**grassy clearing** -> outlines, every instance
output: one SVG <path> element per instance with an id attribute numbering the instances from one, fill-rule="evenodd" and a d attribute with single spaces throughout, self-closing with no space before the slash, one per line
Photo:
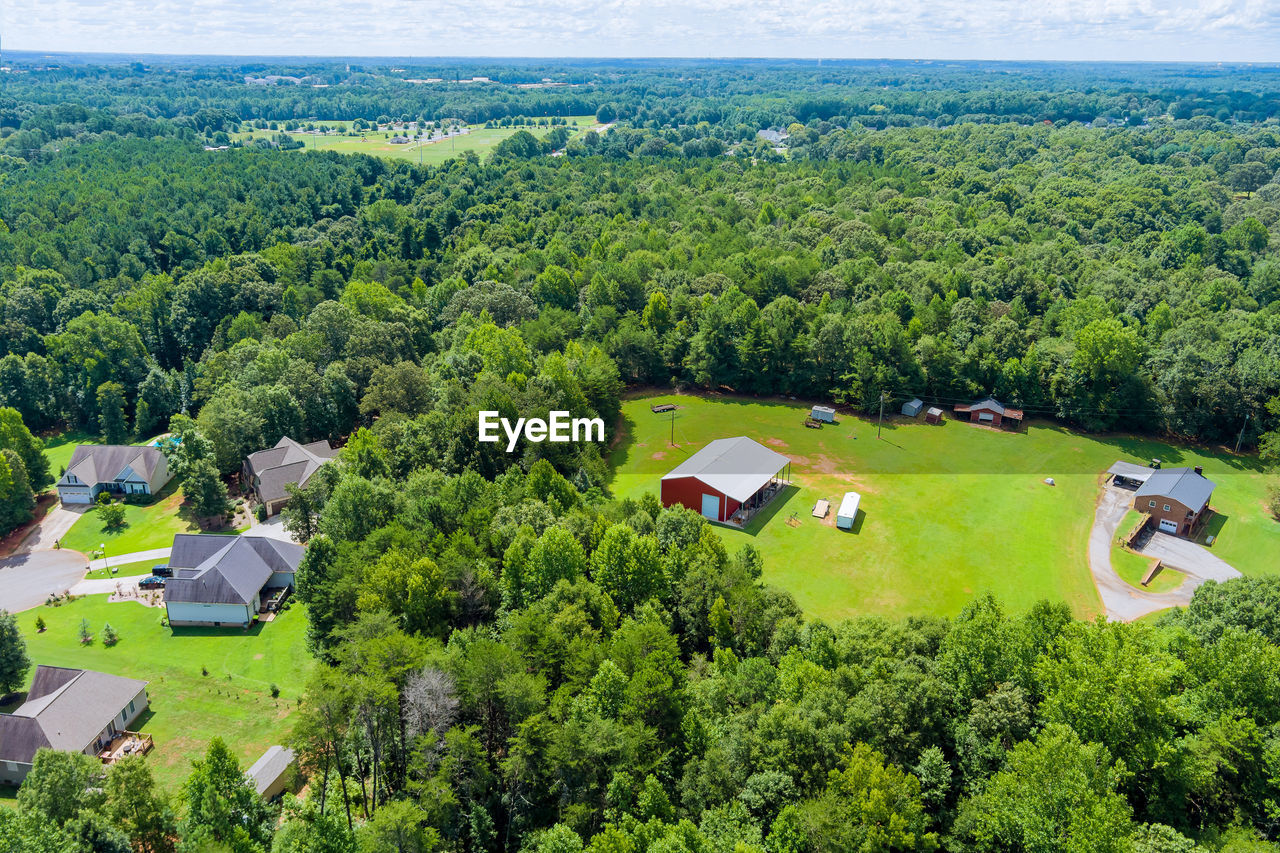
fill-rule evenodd
<path id="1" fill-rule="evenodd" d="M 160 625 L 164 610 L 130 602 L 108 603 L 106 595 L 95 595 L 57 607 L 44 607 L 20 615 L 20 622 L 32 661 L 41 664 L 85 668 L 149 681 L 150 709 L 134 728 L 154 735 L 156 749 L 147 757 L 161 782 L 172 791 L 189 772 L 191 759 L 202 754 L 212 736 L 222 736 L 246 768 L 267 748 L 287 738 L 293 713 L 313 663 L 305 648 L 305 615 L 297 603 L 274 621 L 246 632 L 232 629 L 196 628 L 171 629 Z M 108 621 L 121 636 L 118 645 L 106 649 L 97 638 L 90 646 L 80 646 L 77 632 L 82 618 L 87 619 L 96 635 Z M 47 631 L 37 634 L 32 625 L 37 614 L 46 619 Z M 277 685 L 281 695 L 273 700 L 270 685 Z"/>
<path id="2" fill-rule="evenodd" d="M 414 142 L 392 146 L 389 140 L 396 132 L 370 131 L 361 136 L 348 136 L 335 134 L 289 133 L 290 137 L 303 143 L 306 150 L 333 150 L 345 153 L 361 153 L 430 164 L 438 164 L 471 150 L 482 158 L 501 142 L 523 129 L 540 139 L 554 127 L 523 127 L 485 128 L 483 124 L 468 125 L 468 133 L 452 137 L 438 138 L 421 144 Z M 573 137 L 598 126 L 594 116 L 574 116 L 566 118 Z M 273 138 L 279 131 L 253 130 L 230 135 L 233 141 L 247 141 L 254 138 Z M 315 125 L 326 124 L 332 127 L 340 125 L 345 128 L 351 122 L 315 121 Z"/>
<path id="3" fill-rule="evenodd" d="M 50 436 L 44 438 L 44 455 L 49 461 L 51 472 L 56 480 L 69 463 L 77 445 L 84 444 L 101 444 L 100 436 L 79 430 L 70 430 L 65 432 Z"/>
<path id="4" fill-rule="evenodd" d="M 1154 560 L 1120 547 L 1113 547 L 1111 555 L 1112 565 L 1116 572 L 1126 583 L 1138 589 L 1153 593 L 1165 593 L 1178 589 L 1186 579 L 1185 574 L 1173 569 L 1163 567 L 1145 588 L 1141 582 Z"/>
<path id="5" fill-rule="evenodd" d="M 167 562 L 161 559 L 150 559 L 112 567 L 116 570 L 113 574 L 111 568 L 103 569 L 93 569 L 86 574 L 86 579 L 105 579 L 113 577 L 133 577 L 151 574 L 154 566 Z M 100 565 L 100 561 L 95 561 L 93 565 Z"/>
<path id="6" fill-rule="evenodd" d="M 103 528 L 97 507 L 91 508 L 78 519 L 61 541 L 62 547 L 89 554 L 98 550 L 100 544 L 105 544 L 108 556 L 172 546 L 174 534 L 185 532 L 200 532 L 188 509 L 182 506 L 182 490 L 172 482 L 151 503 L 143 505 L 125 504 L 125 524 L 117 530 L 109 531 Z"/>
<path id="7" fill-rule="evenodd" d="M 1213 551 L 1248 575 L 1280 571 L 1280 525 L 1262 515 L 1263 477 L 1253 460 L 1135 437 L 1079 435 L 1054 424 L 1035 422 L 1016 434 L 951 421 L 937 427 L 898 417 L 886 420 L 882 440 L 876 440 L 876 423 L 847 416 L 819 431 L 803 427 L 806 405 L 725 397 L 709 399 L 669 394 L 628 400 L 623 406 L 624 436 L 612 453 L 613 488 L 620 497 L 658 491 L 660 476 L 714 438 L 745 434 L 792 458 L 795 485 L 744 531 L 720 529 L 730 549 L 752 542 L 766 558 L 766 580 L 791 591 L 808 613 L 833 620 L 861 613 L 953 615 L 976 594 L 989 589 L 1017 611 L 1042 598 L 1066 601 L 1078 617 L 1094 616 L 1102 609 L 1087 567 L 1087 543 L 1102 472 L 1117 459 L 1141 461 L 1158 455 L 1168 465 L 1202 465 L 1218 485 L 1213 504 L 1228 517 Z M 834 527 L 834 512 L 845 490 L 862 493 L 861 511 L 852 533 Z M 675 447 L 669 446 L 670 416 L 650 413 L 654 402 L 676 402 Z M 809 516 L 819 497 L 832 501 L 832 514 L 824 521 Z M 793 514 L 799 526 L 786 523 Z"/>

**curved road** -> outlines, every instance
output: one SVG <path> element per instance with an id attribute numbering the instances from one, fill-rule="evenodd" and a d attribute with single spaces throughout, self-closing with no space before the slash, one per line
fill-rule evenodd
<path id="1" fill-rule="evenodd" d="M 1164 560 L 1167 565 L 1185 573 L 1188 579 L 1173 592 L 1158 594 L 1137 589 L 1120 578 L 1111 565 L 1111 551 L 1118 527 L 1131 505 L 1132 492 L 1106 486 L 1098 501 L 1089 544 L 1090 569 L 1109 621 L 1131 621 L 1161 609 L 1189 604 L 1195 589 L 1207 580 L 1224 580 L 1241 576 L 1238 571 L 1193 543 L 1163 534 L 1155 534 L 1143 553 Z"/>
<path id="2" fill-rule="evenodd" d="M 39 606 L 51 595 L 68 591 L 82 579 L 87 569 L 87 561 L 84 555 L 76 551 L 64 550 L 45 550 L 20 553 L 0 561 L 0 609 L 17 612 Z"/>

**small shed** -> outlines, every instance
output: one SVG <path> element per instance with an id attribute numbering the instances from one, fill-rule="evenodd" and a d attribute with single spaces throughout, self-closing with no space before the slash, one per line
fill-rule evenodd
<path id="1" fill-rule="evenodd" d="M 920 413 L 923 407 L 923 402 L 918 397 L 908 402 L 904 403 L 901 409 L 902 414 L 909 417 L 917 417 Z"/>
<path id="2" fill-rule="evenodd" d="M 943 410 L 938 407 L 932 407 L 927 410 L 925 417 L 926 423 L 933 424 L 939 424 L 942 420 Z"/>
<path id="3" fill-rule="evenodd" d="M 245 775 L 253 785 L 258 794 L 266 800 L 270 800 L 284 792 L 288 783 L 288 772 L 297 760 L 293 750 L 279 745 L 270 747 L 251 767 Z"/>
<path id="4" fill-rule="evenodd" d="M 837 526 L 842 529 L 850 529 L 852 528 L 858 512 L 860 500 L 859 493 L 850 491 L 845 494 L 840 505 L 837 515 Z"/>
<path id="5" fill-rule="evenodd" d="M 818 406 L 814 405 L 811 411 L 811 417 L 815 420 L 827 423 L 835 423 L 835 412 L 834 408 L 823 406 Z"/>

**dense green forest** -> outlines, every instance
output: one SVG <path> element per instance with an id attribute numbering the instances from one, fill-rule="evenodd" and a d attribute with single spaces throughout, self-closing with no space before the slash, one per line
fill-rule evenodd
<path id="1" fill-rule="evenodd" d="M 1271 850 L 1280 833 L 1280 585 L 1271 577 L 1204 585 L 1190 608 L 1150 624 L 1075 623 L 1061 602 L 1014 614 L 982 594 L 956 620 L 860 618 L 832 626 L 804 616 L 786 591 L 764 586 L 756 551 L 730 552 L 696 512 L 610 497 L 604 446 L 521 442 L 514 454 L 476 439 L 480 409 L 514 418 L 559 409 L 605 419 L 612 438 L 626 388 L 649 385 L 831 400 L 871 413 L 884 396 L 952 403 L 987 394 L 1077 429 L 1138 431 L 1280 457 L 1280 86 L 1274 69 L 1034 66 L 994 79 L 988 66 L 692 64 L 465 66 L 465 72 L 515 83 L 561 75 L 572 89 L 425 87 L 400 78 L 463 75 L 460 68 L 173 64 L 169 67 L 64 65 L 7 76 L 0 100 L 0 487 L 6 529 L 32 517 L 32 495 L 54 480 L 33 436 L 75 428 L 119 442 L 170 429 L 183 439 L 170 462 L 188 488 L 222 504 L 245 455 L 287 437 L 342 443 L 342 456 L 292 495 L 285 523 L 308 547 L 297 585 L 318 667 L 288 734 L 311 778 L 306 798 L 272 808 L 258 800 L 224 745 L 215 741 L 172 801 L 134 760 L 113 767 L 44 752 L 11 810 L 0 808 L 0 851 L 453 851 L 767 853 L 910 850 L 1179 852 Z M 432 168 L 362 155 L 204 146 L 250 120 L 587 114 L 618 124 L 570 143 L 559 158 L 519 132 L 483 161 L 471 154 Z M 311 75 L 328 88 L 243 83 L 263 73 Z"/>

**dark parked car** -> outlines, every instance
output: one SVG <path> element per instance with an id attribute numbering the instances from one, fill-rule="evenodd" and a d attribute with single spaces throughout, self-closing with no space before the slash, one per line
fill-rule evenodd
<path id="1" fill-rule="evenodd" d="M 164 578 L 171 577 L 173 570 L 169 565 L 161 564 L 153 567 L 152 572 L 153 575 Z"/>
<path id="2" fill-rule="evenodd" d="M 152 589 L 161 588 L 165 585 L 166 578 L 155 575 L 151 575 L 141 579 L 138 584 L 140 589 Z"/>

